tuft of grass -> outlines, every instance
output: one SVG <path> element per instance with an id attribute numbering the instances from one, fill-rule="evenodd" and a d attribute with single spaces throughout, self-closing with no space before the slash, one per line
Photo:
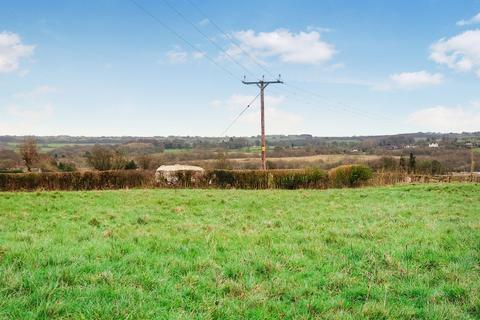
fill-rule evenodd
<path id="1" fill-rule="evenodd" d="M 358 189 L 316 190 L 136 190 L 69 192 L 0 193 L 0 319 L 262 319 L 294 318 L 303 319 L 479 319 L 480 313 L 480 184 L 437 184 Z"/>

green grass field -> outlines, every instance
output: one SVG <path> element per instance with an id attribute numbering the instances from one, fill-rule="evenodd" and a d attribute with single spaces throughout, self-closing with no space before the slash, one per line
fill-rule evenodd
<path id="1" fill-rule="evenodd" d="M 480 185 L 450 184 L 317 191 L 313 190 L 284 191 L 204 190 L 134 190 L 87 192 L 0 193 L 0 319 L 226 319 L 480 319 Z"/>

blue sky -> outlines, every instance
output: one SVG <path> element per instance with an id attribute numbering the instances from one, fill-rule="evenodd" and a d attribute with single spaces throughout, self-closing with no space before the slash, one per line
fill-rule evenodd
<path id="1" fill-rule="evenodd" d="M 59 1 L 3 1 L 0 7 L 0 134 L 71 135 L 139 135 L 143 136 L 176 135 L 219 136 L 233 119 L 257 93 L 257 87 L 243 85 L 240 80 L 245 74 L 249 80 L 281 74 L 286 84 L 267 87 L 266 127 L 269 134 L 295 134 L 308 133 L 320 136 L 339 136 L 429 131 L 444 132 L 480 131 L 480 0 L 366 1 L 290 1 L 134 0 L 194 46 L 185 43 L 140 9 L 131 0 Z M 231 135 L 257 135 L 259 131 L 259 108 L 257 100 L 226 134 Z M 227 35 L 220 32 L 215 25 L 219 26 Z"/>

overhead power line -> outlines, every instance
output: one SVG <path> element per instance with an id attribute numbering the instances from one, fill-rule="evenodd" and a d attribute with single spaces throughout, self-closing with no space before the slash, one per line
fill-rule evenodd
<path id="1" fill-rule="evenodd" d="M 325 96 L 319 94 L 313 91 L 308 90 L 290 83 L 286 83 L 286 86 L 308 95 L 325 101 L 329 101 L 334 104 L 346 111 L 359 114 L 372 119 L 377 120 L 381 119 L 393 122 L 397 122 L 391 118 L 384 115 L 365 111 L 351 106 L 343 102 L 334 100 Z"/>
<path id="2" fill-rule="evenodd" d="M 312 91 L 287 83 L 287 87 L 284 90 L 293 94 L 295 99 L 301 102 L 316 106 L 319 104 L 313 100 L 318 99 L 329 102 L 330 106 L 326 105 L 322 102 L 322 107 L 328 108 L 335 112 L 342 111 L 358 116 L 375 120 L 386 120 L 394 122 L 394 120 L 383 115 L 367 112 L 351 106 L 340 101 L 336 101 Z M 236 75 L 198 47 L 192 43 L 175 30 L 160 19 L 136 0 L 130 0 L 134 5 L 151 18 L 190 47 L 196 51 L 203 52 L 205 57 L 213 64 L 236 80 L 243 80 Z M 211 38 L 174 6 L 166 0 L 162 0 L 168 7 L 189 24 L 200 34 L 228 58 L 250 75 L 257 78 L 248 68 L 236 59 Z M 226 32 L 201 9 L 191 0 L 187 0 L 197 11 L 210 21 L 213 26 L 234 46 L 239 49 L 242 53 L 268 74 L 273 75 L 273 73 L 260 63 L 250 54 L 244 50 L 239 42 Z M 222 135 L 227 131 L 250 106 L 251 102 L 234 120 L 224 132 Z M 307 99 L 307 102 L 302 102 L 299 98 Z"/>
<path id="3" fill-rule="evenodd" d="M 248 104 L 232 121 L 227 127 L 221 134 L 221 136 L 225 135 L 226 133 L 236 122 L 250 107 L 256 100 L 260 95 L 260 91 Z"/>
<path id="4" fill-rule="evenodd" d="M 203 52 L 203 51 L 169 26 L 160 19 L 150 11 L 143 6 L 135 0 L 130 0 L 131 4 L 132 3 L 138 8 L 145 14 L 152 18 L 152 19 L 178 38 L 190 47 L 196 51 Z M 204 56 L 212 63 L 235 79 L 235 80 L 242 81 L 241 77 L 237 77 L 236 75 L 226 68 L 220 64 L 213 58 L 208 55 L 209 54 L 204 53 Z"/>
<path id="5" fill-rule="evenodd" d="M 276 76 L 262 64 L 252 55 L 242 48 L 241 44 L 233 37 L 227 32 L 222 28 L 213 20 L 197 5 L 191 0 L 187 0 L 193 8 L 195 8 L 204 18 L 208 19 L 208 20 L 212 25 L 216 29 L 227 39 L 246 56 L 258 66 L 272 77 L 275 78 Z"/>
<path id="6" fill-rule="evenodd" d="M 379 120 L 367 116 L 364 114 L 353 112 L 352 111 L 334 106 L 328 103 L 316 101 L 298 93 L 294 91 L 283 89 L 281 90 L 287 92 L 287 94 L 278 90 L 274 90 L 274 88 L 270 89 L 271 90 L 278 94 L 283 95 L 288 98 L 296 101 L 304 105 L 307 105 L 318 108 L 319 107 L 323 109 L 327 109 L 332 112 L 337 114 L 340 112 L 344 112 L 346 113 L 362 119 Z"/>
<path id="7" fill-rule="evenodd" d="M 152 18 L 152 19 L 193 49 L 197 51 L 202 52 L 202 50 L 188 40 L 160 19 L 150 11 L 135 0 L 130 0 L 133 4 L 145 14 Z M 233 120 L 225 130 L 221 133 L 222 137 L 250 107 L 260 95 L 259 92 L 250 102 Z M 238 77 L 229 70 L 221 65 L 206 53 L 203 55 L 211 62 L 216 66 L 225 72 L 230 76 L 236 80 L 242 81 L 242 79 Z M 205 37 L 211 42 L 211 40 L 206 34 L 202 32 L 183 15 L 166 1 L 163 1 L 173 10 L 191 24 Z M 248 73 L 253 75 L 248 69 L 240 64 Z M 215 46 L 222 51 L 224 51 L 222 48 L 215 43 Z M 232 57 L 230 58 L 236 62 L 236 60 Z"/>
<path id="8" fill-rule="evenodd" d="M 340 109 L 345 112 L 350 113 L 365 118 L 369 118 L 374 120 L 383 119 L 381 120 L 396 121 L 383 115 L 378 115 L 355 108 L 340 101 L 335 101 L 311 91 L 287 83 L 286 85 L 292 89 L 291 93 L 297 95 L 300 93 L 309 95 L 309 100 L 313 101 L 311 97 L 321 99 L 324 101 L 329 101 L 331 105 L 336 105 L 335 110 Z M 262 64 L 258 62 L 256 58 L 243 48 L 241 44 L 233 37 L 221 27 L 192 0 L 185 0 L 205 18 L 209 20 L 213 27 L 219 31 L 231 44 L 237 48 L 254 63 L 268 74 L 275 78 L 276 76 Z M 286 87 L 284 91 L 289 91 Z M 198 28 L 195 24 L 195 28 L 198 29 Z"/>
<path id="9" fill-rule="evenodd" d="M 168 1 L 166 0 L 162 0 L 167 6 L 186 22 L 190 25 L 201 35 L 209 42 L 219 50 L 227 57 L 238 66 L 241 68 L 250 75 L 254 77 L 256 76 L 246 67 L 238 61 L 215 41 L 201 30 L 196 24 L 189 19 L 173 5 Z"/>

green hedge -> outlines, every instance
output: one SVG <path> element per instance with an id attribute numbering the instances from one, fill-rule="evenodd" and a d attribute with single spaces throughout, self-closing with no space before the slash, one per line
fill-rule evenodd
<path id="1" fill-rule="evenodd" d="M 280 189 L 318 188 L 324 188 L 328 187 L 328 178 L 326 172 L 316 169 L 312 170 L 269 170 L 265 171 L 257 170 L 215 170 L 208 172 L 205 177 L 208 185 L 223 188 L 256 189 L 265 189 L 269 188 Z"/>
<path id="2" fill-rule="evenodd" d="M 334 187 L 357 187 L 365 184 L 372 178 L 373 174 L 372 170 L 368 167 L 363 165 L 344 165 L 333 169 L 329 171 L 329 176 L 330 184 Z"/>

